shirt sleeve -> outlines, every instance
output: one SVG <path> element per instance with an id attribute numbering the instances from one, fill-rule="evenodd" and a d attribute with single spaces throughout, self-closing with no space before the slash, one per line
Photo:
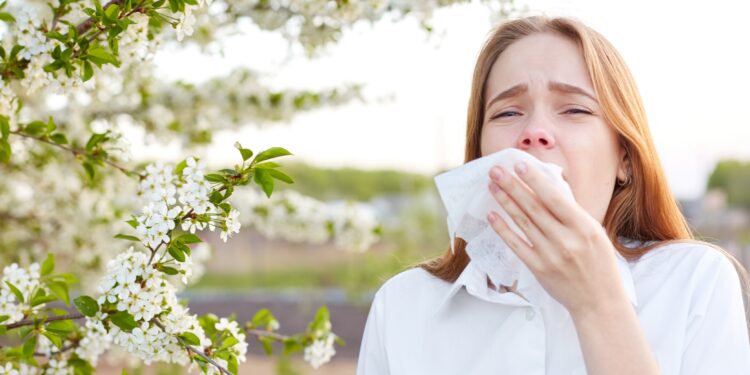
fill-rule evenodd
<path id="1" fill-rule="evenodd" d="M 384 334 L 384 327 L 383 294 L 381 289 L 375 295 L 369 311 L 368 317 L 365 326 L 358 359 L 356 375 L 389 375 L 390 372 L 388 364 L 387 353 L 385 349 Z"/>
<path id="2" fill-rule="evenodd" d="M 680 375 L 706 374 L 720 374 L 731 375 L 750 374 L 750 341 L 739 276 L 732 262 L 724 254 L 718 254 L 719 256 L 711 259 L 703 280 L 699 280 L 688 321 Z"/>

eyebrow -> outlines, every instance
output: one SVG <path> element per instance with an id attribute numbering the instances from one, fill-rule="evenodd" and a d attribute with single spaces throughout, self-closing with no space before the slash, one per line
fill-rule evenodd
<path id="1" fill-rule="evenodd" d="M 563 93 L 584 95 L 598 104 L 597 99 L 591 94 L 582 88 L 569 84 L 554 81 L 550 81 L 548 86 L 549 90 Z M 520 95 L 528 91 L 528 84 L 518 84 L 502 92 L 496 96 L 486 105 L 485 109 L 489 108 L 494 102 Z"/>

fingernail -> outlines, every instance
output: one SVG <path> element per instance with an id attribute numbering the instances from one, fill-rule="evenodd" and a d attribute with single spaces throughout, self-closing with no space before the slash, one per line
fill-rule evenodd
<path id="1" fill-rule="evenodd" d="M 496 217 L 494 212 L 489 212 L 487 216 L 488 221 L 492 223 L 496 220 Z"/>
<path id="2" fill-rule="evenodd" d="M 525 163 L 524 162 L 520 162 L 515 165 L 515 166 L 517 173 L 522 175 L 523 174 L 527 171 L 527 167 Z"/>
<path id="3" fill-rule="evenodd" d="M 491 170 L 491 178 L 495 179 L 494 180 L 499 182 L 502 181 L 503 175 L 504 175 L 502 171 L 499 167 L 493 167 Z"/>

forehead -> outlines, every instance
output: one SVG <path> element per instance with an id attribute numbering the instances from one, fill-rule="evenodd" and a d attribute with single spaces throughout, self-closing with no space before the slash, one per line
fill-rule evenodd
<path id="1" fill-rule="evenodd" d="M 533 87 L 547 87 L 547 82 L 552 81 L 562 82 L 580 87 L 592 93 L 594 92 L 583 57 L 581 48 L 574 42 L 562 36 L 550 33 L 538 33 L 521 39 L 510 45 L 496 60 L 493 64 L 485 86 L 485 100 L 489 100 L 493 96 L 517 84 L 526 83 Z"/>

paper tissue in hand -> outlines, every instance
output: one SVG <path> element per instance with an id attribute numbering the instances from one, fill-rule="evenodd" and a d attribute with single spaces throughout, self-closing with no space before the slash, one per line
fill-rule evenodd
<path id="1" fill-rule="evenodd" d="M 454 237 L 459 237 L 467 242 L 466 251 L 478 268 L 487 274 L 495 285 L 504 285 L 509 286 L 518 280 L 517 290 L 524 298 L 537 305 L 542 304 L 542 299 L 547 295 L 528 268 L 515 254 L 489 224 L 486 217 L 491 210 L 497 212 L 506 223 L 524 240 L 529 240 L 490 193 L 488 186 L 490 181 L 489 172 L 494 165 L 501 165 L 506 172 L 515 176 L 514 165 L 522 161 L 542 172 L 552 184 L 558 187 L 565 197 L 574 201 L 574 196 L 569 186 L 562 176 L 562 168 L 556 164 L 543 162 L 528 153 L 515 148 L 508 148 L 474 160 L 461 166 L 436 176 L 435 180 L 439 193 L 448 213 L 447 222 L 451 242 L 451 249 L 454 253 Z"/>

